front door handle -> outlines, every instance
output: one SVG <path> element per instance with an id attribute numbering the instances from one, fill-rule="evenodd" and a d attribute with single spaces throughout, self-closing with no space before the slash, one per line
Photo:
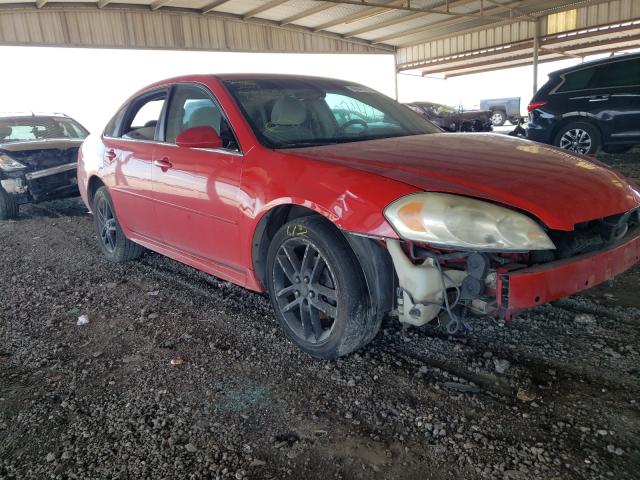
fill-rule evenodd
<path id="1" fill-rule="evenodd" d="M 160 160 L 155 160 L 153 161 L 153 165 L 160 168 L 165 173 L 168 169 L 172 168 L 172 164 L 169 160 L 168 158 L 164 158 Z"/>
<path id="2" fill-rule="evenodd" d="M 609 99 L 609 95 L 597 95 L 589 97 L 589 102 L 599 102 L 606 101 Z"/>
<path id="3" fill-rule="evenodd" d="M 105 152 L 104 156 L 107 163 L 111 163 L 116 159 L 117 155 L 114 149 L 109 149 Z"/>

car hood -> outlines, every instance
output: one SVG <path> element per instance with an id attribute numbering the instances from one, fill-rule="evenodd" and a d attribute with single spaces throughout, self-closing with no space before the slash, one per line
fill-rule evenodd
<path id="1" fill-rule="evenodd" d="M 76 162 L 78 149 L 82 143 L 83 139 L 47 139 L 45 140 L 39 140 L 18 142 L 0 143 L 0 153 L 6 153 L 19 162 L 26 166 L 28 171 L 40 170 L 65 164 Z"/>
<path id="2" fill-rule="evenodd" d="M 82 144 L 83 139 L 40 139 L 42 140 L 23 141 L 0 143 L 0 150 L 8 152 L 18 152 L 28 150 L 57 149 L 62 149 L 78 147 Z"/>
<path id="3" fill-rule="evenodd" d="M 359 169 L 411 185 L 421 190 L 451 193 L 485 199 L 527 212 L 536 217 L 549 228 L 561 230 L 572 230 L 575 224 L 628 211 L 640 206 L 640 190 L 619 174 L 597 161 L 548 146 L 509 136 L 494 134 L 449 133 L 401 137 L 287 150 L 290 154 Z"/>

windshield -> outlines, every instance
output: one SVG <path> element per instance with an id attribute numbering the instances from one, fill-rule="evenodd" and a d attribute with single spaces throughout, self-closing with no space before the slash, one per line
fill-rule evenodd
<path id="1" fill-rule="evenodd" d="M 3 143 L 49 139 L 83 139 L 87 137 L 88 133 L 81 125 L 69 118 L 63 117 L 22 116 L 18 117 L 8 117 L 0 118 L 0 142 Z"/>
<path id="2" fill-rule="evenodd" d="M 441 132 L 438 128 L 408 108 L 365 86 L 332 80 L 313 78 L 278 78 L 264 79 L 225 80 L 224 83 L 240 107 L 260 142 L 271 148 L 288 148 L 330 144 Z"/>

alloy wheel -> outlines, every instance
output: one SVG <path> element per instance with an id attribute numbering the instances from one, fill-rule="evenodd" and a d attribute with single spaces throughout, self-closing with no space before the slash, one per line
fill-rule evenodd
<path id="1" fill-rule="evenodd" d="M 110 204 L 105 197 L 101 197 L 97 204 L 96 215 L 98 230 L 102 244 L 109 253 L 113 253 L 116 249 L 117 239 L 116 221 Z"/>
<path id="2" fill-rule="evenodd" d="M 494 126 L 499 126 L 504 123 L 505 120 L 502 113 L 500 112 L 494 112 L 491 117 L 491 121 Z"/>
<path id="3" fill-rule="evenodd" d="M 589 133 L 585 130 L 578 128 L 568 130 L 561 136 L 559 146 L 561 148 L 576 152 L 576 153 L 585 154 L 590 152 L 592 145 L 592 139 Z"/>
<path id="4" fill-rule="evenodd" d="M 276 299 L 280 310 L 288 326 L 301 340 L 313 344 L 320 344 L 328 338 L 335 324 L 337 316 L 338 300 L 335 278 L 331 271 L 326 259 L 314 245 L 307 239 L 299 237 L 287 240 L 282 244 L 277 252 L 273 275 Z"/>

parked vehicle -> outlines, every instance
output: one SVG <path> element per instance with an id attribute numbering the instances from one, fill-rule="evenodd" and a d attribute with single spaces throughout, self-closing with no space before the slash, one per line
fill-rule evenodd
<path id="1" fill-rule="evenodd" d="M 80 150 L 78 173 L 81 195 L 94 214 L 99 245 L 105 257 L 116 263 L 139 257 L 145 247 L 254 291 L 268 291 L 276 316 L 288 338 L 315 358 L 335 358 L 361 348 L 374 338 L 386 313 L 394 313 L 403 324 L 419 325 L 438 320 L 451 333 L 467 322 L 470 312 L 509 318 L 519 311 L 589 288 L 630 268 L 640 257 L 640 189 L 606 166 L 518 138 L 503 135 L 445 133 L 404 106 L 367 87 L 342 80 L 294 76 L 230 74 L 189 76 L 159 82 L 135 94 L 122 106 L 100 135 L 90 135 Z M 337 122 L 334 109 L 354 111 L 353 118 Z M 364 111 L 372 123 L 359 116 Z"/>
<path id="2" fill-rule="evenodd" d="M 480 110 L 488 110 L 492 112 L 492 122 L 493 126 L 502 126 L 508 119 L 512 125 L 517 125 L 519 122 L 521 117 L 520 108 L 521 101 L 520 97 L 513 97 L 509 98 L 489 99 L 484 99 L 480 101 Z"/>
<path id="3" fill-rule="evenodd" d="M 532 140 L 553 145 L 582 154 L 595 154 L 601 148 L 610 153 L 624 152 L 640 142 L 640 53 L 610 57 L 581 64 L 551 73 L 547 82 L 534 96 L 529 105 L 529 122 L 527 130 L 527 137 Z"/>
<path id="4" fill-rule="evenodd" d="M 429 102 L 414 102 L 405 105 L 437 125 L 445 131 L 454 132 L 488 132 L 493 130 L 491 121 L 492 111 L 468 110 L 462 110 L 440 104 Z"/>
<path id="5" fill-rule="evenodd" d="M 76 175 L 77 165 L 77 153 L 82 142 L 88 134 L 87 130 L 74 120 L 63 114 L 0 114 L 0 220 L 15 218 L 19 213 L 19 205 L 79 195 Z"/>

